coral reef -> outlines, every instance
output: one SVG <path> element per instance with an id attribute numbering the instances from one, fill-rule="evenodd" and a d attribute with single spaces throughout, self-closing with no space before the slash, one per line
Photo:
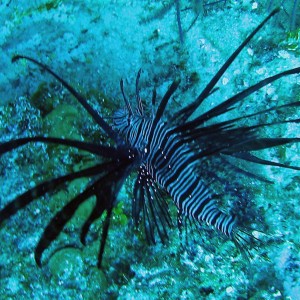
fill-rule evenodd
<path id="1" fill-rule="evenodd" d="M 161 8 L 159 1 L 51 1 L 41 0 L 32 2 L 21 1 L 1 1 L 0 7 L 1 33 L 0 42 L 2 51 L 0 77 L 0 125 L 1 141 L 36 134 L 48 134 L 52 136 L 68 136 L 78 139 L 102 138 L 96 127 L 58 84 L 26 64 L 11 65 L 11 56 L 18 53 L 30 55 L 49 64 L 90 99 L 94 107 L 107 117 L 120 105 L 119 79 L 124 79 L 127 94 L 133 97 L 136 72 L 142 67 L 141 94 L 144 99 L 151 99 L 152 88 L 156 85 L 158 95 L 162 95 L 176 75 L 182 77 L 181 91 L 186 91 L 185 102 L 195 98 L 222 63 L 245 37 L 264 17 L 269 1 L 227 1 L 226 6 L 212 7 L 206 15 L 199 17 L 185 35 L 184 44 L 180 46 L 175 7 L 168 8 L 157 18 L 148 18 Z M 300 173 L 268 167 L 260 170 L 267 177 L 274 180 L 276 184 L 257 186 L 253 181 L 240 183 L 249 186 L 254 196 L 251 203 L 259 216 L 264 219 L 270 238 L 262 251 L 268 253 L 269 261 L 263 260 L 258 253 L 250 264 L 229 244 L 217 238 L 212 241 L 211 251 L 201 246 L 209 241 L 191 240 L 192 252 L 184 248 L 176 230 L 171 232 L 170 241 L 165 245 L 148 246 L 140 232 L 134 232 L 130 219 L 130 189 L 125 187 L 119 195 L 119 203 L 115 210 L 116 216 L 112 224 L 102 271 L 94 266 L 100 242 L 96 239 L 102 220 L 97 221 L 92 228 L 93 233 L 85 248 L 77 244 L 76 230 L 89 212 L 94 199 L 80 209 L 54 246 L 69 244 L 51 256 L 51 248 L 44 267 L 40 270 L 35 264 L 32 252 L 46 223 L 70 195 L 81 189 L 86 182 L 80 179 L 53 195 L 49 195 L 22 211 L 0 228 L 1 249 L 0 258 L 0 298 L 5 299 L 246 299 L 296 299 L 300 293 L 299 218 L 300 213 L 299 198 Z M 292 30 L 282 28 L 278 19 L 261 32 L 259 37 L 247 48 L 224 76 L 207 107 L 215 105 L 222 99 L 266 77 L 299 64 L 299 28 Z M 37 146 L 30 145 L 0 158 L 1 207 L 32 185 L 55 174 L 81 168 L 92 160 L 84 152 L 64 150 L 58 147 Z M 267 107 L 273 102 L 284 104 L 287 99 L 300 100 L 299 77 L 291 77 L 266 87 L 238 107 L 241 115 L 255 106 Z M 296 165 L 299 160 L 299 144 L 265 152 L 266 156 L 274 159 L 287 158 Z M 182 26 L 187 29 L 195 18 L 195 9 L 187 9 L 181 15 Z M 299 125 L 273 128 L 281 133 L 299 132 Z M 178 108 L 182 99 L 177 94 L 171 107 Z M 186 2 L 182 1 L 181 8 L 190 6 Z M 291 111 L 294 117 L 300 112 Z M 127 186 L 133 185 L 129 179 Z"/>

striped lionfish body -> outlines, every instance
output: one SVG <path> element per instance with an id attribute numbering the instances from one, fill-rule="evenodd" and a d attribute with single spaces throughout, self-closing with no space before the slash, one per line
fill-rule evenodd
<path id="1" fill-rule="evenodd" d="M 116 205 L 118 194 L 125 180 L 131 173 L 138 172 L 133 189 L 132 214 L 135 225 L 143 224 L 148 242 L 154 242 L 157 235 L 163 242 L 167 237 L 167 227 L 172 224 L 165 193 L 171 197 L 177 208 L 179 225 L 184 219 L 197 224 L 206 223 L 229 238 L 243 251 L 249 252 L 246 242 L 255 239 L 240 225 L 241 221 L 232 213 L 225 213 L 218 206 L 216 201 L 217 197 L 205 179 L 211 175 L 214 180 L 224 183 L 215 173 L 217 169 L 208 173 L 204 163 L 213 158 L 219 165 L 256 179 L 262 179 L 250 171 L 246 171 L 232 165 L 230 158 L 261 164 L 300 170 L 299 167 L 266 160 L 255 156 L 251 152 L 282 145 L 299 142 L 300 138 L 262 137 L 259 128 L 280 124 L 298 122 L 300 119 L 282 119 L 262 124 L 244 125 L 242 121 L 248 118 L 258 117 L 271 112 L 280 112 L 299 107 L 299 102 L 291 102 L 223 121 L 215 121 L 214 118 L 234 109 L 236 105 L 261 88 L 282 77 L 300 73 L 300 67 L 288 70 L 267 78 L 225 100 L 216 106 L 197 115 L 195 110 L 200 111 L 202 102 L 214 92 L 217 83 L 228 68 L 253 37 L 278 10 L 274 10 L 245 40 L 228 59 L 195 100 L 169 117 L 164 113 L 168 102 L 178 87 L 179 79 L 173 82 L 155 110 L 157 93 L 153 93 L 152 101 L 153 111 L 150 115 L 144 112 L 138 87 L 140 71 L 136 81 L 136 107 L 132 108 L 123 91 L 123 84 L 121 80 L 121 89 L 126 107 L 115 112 L 112 124 L 107 123 L 89 104 L 83 96 L 47 66 L 30 57 L 18 55 L 13 57 L 13 62 L 22 59 L 29 60 L 56 78 L 79 102 L 113 143 L 108 145 L 98 142 L 92 143 L 60 138 L 38 136 L 16 139 L 0 144 L 0 156 L 28 143 L 36 143 L 57 144 L 84 150 L 101 157 L 101 161 L 93 166 L 40 183 L 19 196 L 0 210 L 0 224 L 36 199 L 59 188 L 63 185 L 76 179 L 86 177 L 91 179 L 87 187 L 72 199 L 55 215 L 47 226 L 35 250 L 35 260 L 40 267 L 43 253 L 57 237 L 82 203 L 92 196 L 96 197 L 96 202 L 88 218 L 82 226 L 80 240 L 84 244 L 91 225 L 96 220 L 104 215 L 104 220 L 97 265 L 100 267 L 113 209 Z"/>
<path id="2" fill-rule="evenodd" d="M 120 114 L 116 114 L 115 123 L 115 127 L 129 145 L 136 148 L 143 158 L 139 175 L 139 181 L 141 182 L 143 176 L 147 176 L 150 184 L 157 183 L 161 188 L 165 189 L 172 198 L 176 206 L 180 216 L 191 218 L 200 222 L 204 222 L 215 227 L 229 237 L 231 236 L 235 218 L 219 210 L 208 188 L 199 175 L 199 161 L 195 157 L 193 147 L 186 143 L 179 133 L 176 133 L 176 127 L 170 127 L 161 121 L 157 123 L 152 134 L 152 138 L 150 141 L 151 129 L 153 126 L 153 120 L 140 115 L 131 116 L 123 110 Z"/>

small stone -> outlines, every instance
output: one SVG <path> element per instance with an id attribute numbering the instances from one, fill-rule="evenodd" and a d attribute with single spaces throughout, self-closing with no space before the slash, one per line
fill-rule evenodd
<path id="1" fill-rule="evenodd" d="M 226 288 L 226 293 L 229 294 L 233 294 L 234 290 L 235 289 L 231 286 L 230 286 Z"/>
<path id="2" fill-rule="evenodd" d="M 222 79 L 222 83 L 223 85 L 227 85 L 229 81 L 229 79 L 225 77 L 225 78 Z"/>
<path id="3" fill-rule="evenodd" d="M 278 53 L 280 58 L 281 57 L 287 59 L 291 58 L 290 57 L 290 55 L 287 51 L 283 50 L 280 50 Z"/>
<path id="4" fill-rule="evenodd" d="M 77 249 L 71 248 L 66 248 L 56 252 L 51 258 L 49 262 L 49 266 L 51 274 L 58 277 L 61 280 L 72 279 L 76 277 L 83 272 L 84 266 L 82 255 L 81 251 Z"/>

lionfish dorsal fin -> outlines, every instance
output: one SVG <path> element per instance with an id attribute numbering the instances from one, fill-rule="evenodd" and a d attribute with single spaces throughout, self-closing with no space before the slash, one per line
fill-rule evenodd
<path id="1" fill-rule="evenodd" d="M 249 42 L 256 34 L 268 21 L 272 17 L 281 10 L 278 8 L 272 11 L 253 31 L 241 44 L 226 61 L 219 70 L 213 77 L 200 94 L 191 104 L 185 107 L 174 114 L 173 119 L 179 120 L 180 123 L 184 123 L 193 113 L 210 94 L 215 87 L 217 83 L 232 63 Z"/>

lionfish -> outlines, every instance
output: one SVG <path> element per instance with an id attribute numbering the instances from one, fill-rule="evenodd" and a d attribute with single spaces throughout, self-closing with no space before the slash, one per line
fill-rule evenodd
<path id="1" fill-rule="evenodd" d="M 134 226 L 143 226 L 147 240 L 154 243 L 158 237 L 163 243 L 168 236 L 167 228 L 172 222 L 166 194 L 173 199 L 178 213 L 178 227 L 182 226 L 184 220 L 198 226 L 207 225 L 232 241 L 244 253 L 250 251 L 247 245 L 257 238 L 242 225 L 242 221 L 233 213 L 225 213 L 216 202 L 218 195 L 211 188 L 202 175 L 207 167 L 206 162 L 213 159 L 225 168 L 239 172 L 252 178 L 260 178 L 253 172 L 244 170 L 232 164 L 231 158 L 259 164 L 300 170 L 299 167 L 260 158 L 251 152 L 292 143 L 300 143 L 300 138 L 264 137 L 260 132 L 261 128 L 284 123 L 298 123 L 300 119 L 287 119 L 249 125 L 241 124 L 248 118 L 261 116 L 271 112 L 283 112 L 290 108 L 296 108 L 300 105 L 299 101 L 276 106 L 223 121 L 210 121 L 215 118 L 235 109 L 237 104 L 263 87 L 285 76 L 300 73 L 300 66 L 267 78 L 245 89 L 210 109 L 192 117 L 202 104 L 216 89 L 217 82 L 248 43 L 270 18 L 280 10 L 276 9 L 248 36 L 220 68 L 196 99 L 176 112 L 166 120 L 166 106 L 179 85 L 180 80 L 174 80 L 157 106 L 155 90 L 152 97 L 153 114 L 145 112 L 139 92 L 140 71 L 136 79 L 136 103 L 135 108 L 126 97 L 121 79 L 120 86 L 125 104 L 124 108 L 117 110 L 109 122 L 94 109 L 83 96 L 46 65 L 28 56 L 17 55 L 12 58 L 13 62 L 23 59 L 30 61 L 49 73 L 57 80 L 75 97 L 97 124 L 113 145 L 99 142 L 87 142 L 61 138 L 38 136 L 16 139 L 0 144 L 0 154 L 4 154 L 29 143 L 41 143 L 62 145 L 87 151 L 101 158 L 94 166 L 90 167 L 40 183 L 19 196 L 0 210 L 0 224 L 36 199 L 56 190 L 64 184 L 78 178 L 86 177 L 91 179 L 86 188 L 67 203 L 51 220 L 45 229 L 36 247 L 34 256 L 37 265 L 41 266 L 42 254 L 58 236 L 81 204 L 94 195 L 97 199 L 89 216 L 81 228 L 80 241 L 85 244 L 87 235 L 93 222 L 101 217 L 104 219 L 98 256 L 98 266 L 100 268 L 113 211 L 116 205 L 119 192 L 125 181 L 132 173 L 137 174 L 133 188 L 132 217 Z M 218 169 L 205 172 L 221 183 L 225 184 L 217 175 Z"/>

